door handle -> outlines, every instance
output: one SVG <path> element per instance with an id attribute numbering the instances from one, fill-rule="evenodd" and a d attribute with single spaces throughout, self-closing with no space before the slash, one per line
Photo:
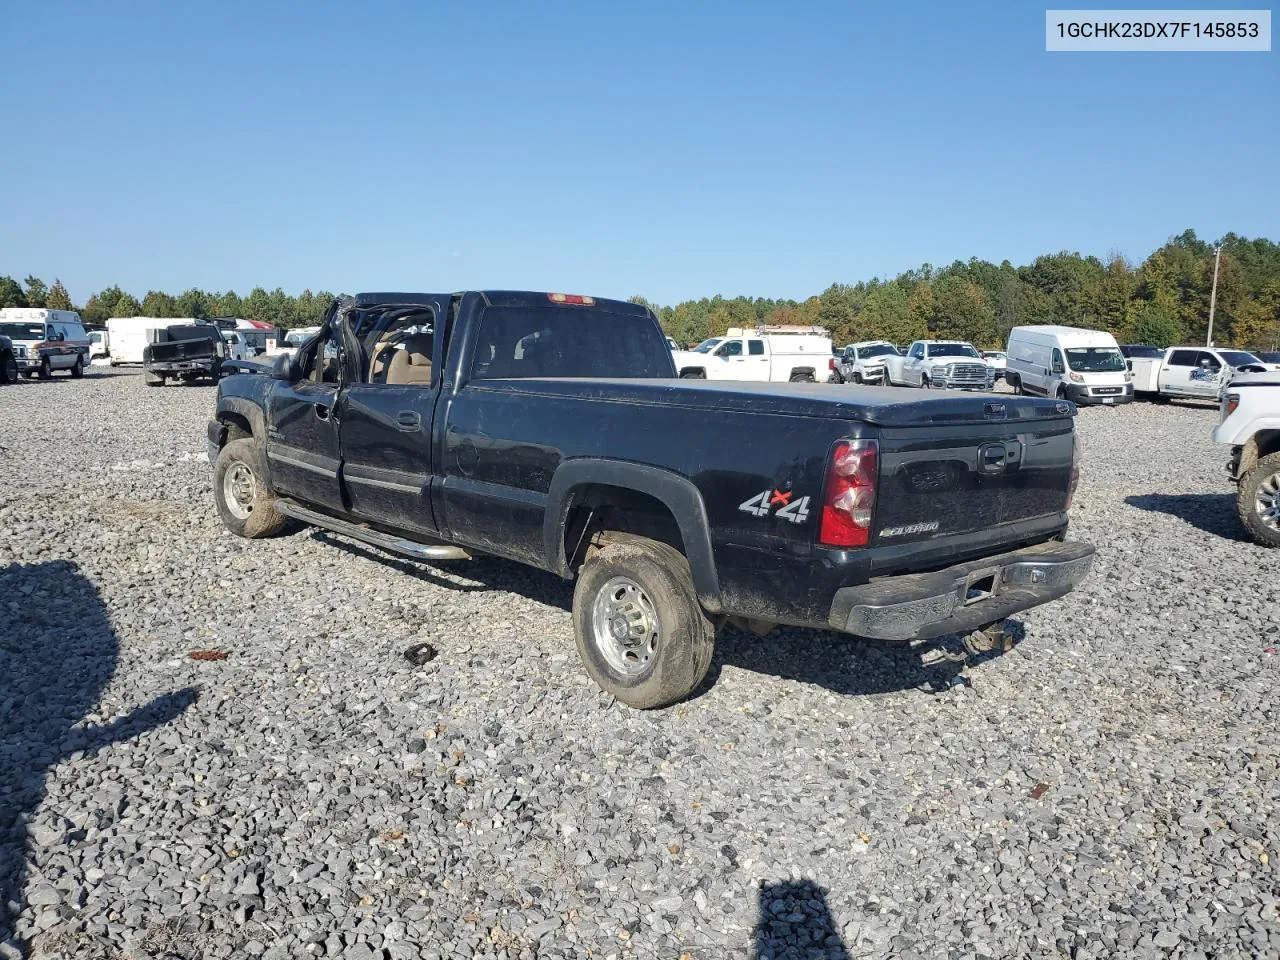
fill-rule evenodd
<path id="1" fill-rule="evenodd" d="M 318 419 L 323 420 L 328 420 L 329 416 L 329 407 L 322 403 L 315 403 L 314 406 L 315 413 Z"/>
<path id="2" fill-rule="evenodd" d="M 415 430 L 419 428 L 421 424 L 421 419 L 419 413 L 412 411 L 400 411 L 397 416 L 397 423 L 400 428 L 407 430 Z"/>

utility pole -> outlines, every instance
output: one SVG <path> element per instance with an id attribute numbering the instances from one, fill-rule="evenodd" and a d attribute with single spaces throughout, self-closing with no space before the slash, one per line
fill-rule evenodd
<path id="1" fill-rule="evenodd" d="M 1220 240 L 1215 246 L 1215 261 L 1213 278 L 1211 290 L 1211 297 L 1209 309 L 1208 328 L 1206 342 L 1206 346 L 1213 347 L 1213 327 L 1216 302 L 1216 290 L 1218 279 L 1220 256 L 1222 244 Z"/>

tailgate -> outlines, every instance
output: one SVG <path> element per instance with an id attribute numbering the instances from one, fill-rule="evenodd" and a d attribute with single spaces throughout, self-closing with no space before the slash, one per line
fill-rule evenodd
<path id="1" fill-rule="evenodd" d="M 884 427 L 880 431 L 880 477 L 875 526 L 875 544 L 885 546 L 992 529 L 1003 524 L 1062 514 L 1066 508 L 1074 455 L 1073 408 L 1038 402 L 1034 407 L 1016 403 L 993 403 L 986 400 L 985 407 L 1002 407 L 1004 417 L 961 423 Z M 955 421 L 960 411 L 951 411 Z"/>
<path id="2" fill-rule="evenodd" d="M 147 347 L 150 358 L 153 362 L 171 362 L 189 360 L 209 359 L 215 356 L 214 344 L 208 339 L 193 339 L 163 342 L 152 344 Z"/>

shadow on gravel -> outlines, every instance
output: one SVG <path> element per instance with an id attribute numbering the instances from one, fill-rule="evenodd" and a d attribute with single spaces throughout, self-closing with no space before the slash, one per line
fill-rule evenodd
<path id="1" fill-rule="evenodd" d="M 117 741 L 130 739 L 176 718 L 197 698 L 193 688 L 166 695 L 103 726 L 81 726 L 84 716 L 94 710 L 117 665 L 119 646 L 95 587 L 70 562 L 0 566 L 0 937 L 0 944 L 24 952 L 14 928 L 22 909 L 28 854 L 35 847 L 62 844 L 72 826 L 64 816 L 84 811 L 60 811 L 52 828 L 35 823 L 35 813 L 43 797 L 46 771 L 72 754 L 90 755 Z M 58 908 L 70 912 L 72 904 Z"/>
<path id="2" fill-rule="evenodd" d="M 916 643 L 868 640 L 838 633 L 785 627 L 763 637 L 728 628 L 718 635 L 714 658 L 706 679 L 692 697 L 699 697 L 717 683 L 723 666 L 728 665 L 770 676 L 816 685 L 845 696 L 864 696 L 915 690 L 936 695 L 956 686 L 973 686 L 966 672 L 1010 652 L 998 646 L 986 653 L 967 654 L 957 636 Z M 1005 620 L 1012 650 L 1025 638 L 1025 628 L 1019 620 Z"/>
<path id="3" fill-rule="evenodd" d="M 373 561 L 433 585 L 464 593 L 475 592 L 510 591 L 547 605 L 570 611 L 574 584 L 550 573 L 497 557 L 484 556 L 468 561 L 443 561 L 437 564 L 426 564 L 396 557 L 340 538 L 323 530 L 310 529 L 310 536 L 317 541 L 339 549 L 353 556 Z M 461 583 L 443 578 L 439 573 L 449 573 L 475 583 Z"/>
<path id="4" fill-rule="evenodd" d="M 759 892 L 758 919 L 754 934 L 755 956 L 762 960 L 850 960 L 850 955 L 835 925 L 826 901 L 826 890 L 811 881 L 762 884 Z"/>
<path id="5" fill-rule="evenodd" d="M 1125 498 L 1126 504 L 1142 510 L 1167 514 L 1178 518 L 1204 532 L 1237 542 L 1250 542 L 1239 522 L 1234 494 L 1158 494 L 1132 495 Z"/>
<path id="6" fill-rule="evenodd" d="M 917 689 L 939 694 L 956 685 L 971 686 L 965 671 L 1008 652 L 1001 649 L 966 657 L 957 637 L 916 644 L 871 641 L 833 632 L 783 627 L 761 638 L 726 626 L 718 633 L 715 655 L 706 679 L 689 698 L 697 699 L 715 685 L 725 664 L 767 675 L 818 685 L 842 695 L 869 695 Z M 470 561 L 427 564 L 395 557 L 317 529 L 308 529 L 309 536 L 316 541 L 433 585 L 461 592 L 511 592 L 569 612 L 572 604 L 573 584 L 550 573 L 496 557 L 480 557 Z M 1026 634 L 1021 622 L 1009 619 L 1006 623 L 1015 647 Z M 455 575 L 468 583 L 446 579 L 445 574 Z"/>

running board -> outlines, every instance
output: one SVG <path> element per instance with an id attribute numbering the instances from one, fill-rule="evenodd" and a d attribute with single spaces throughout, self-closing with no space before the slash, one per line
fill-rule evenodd
<path id="1" fill-rule="evenodd" d="M 289 517 L 360 541 L 387 551 L 417 560 L 427 561 L 471 559 L 471 554 L 460 547 L 441 542 L 433 544 L 422 543 L 378 531 L 307 508 L 289 499 L 277 498 L 274 506 L 277 511 Z"/>

